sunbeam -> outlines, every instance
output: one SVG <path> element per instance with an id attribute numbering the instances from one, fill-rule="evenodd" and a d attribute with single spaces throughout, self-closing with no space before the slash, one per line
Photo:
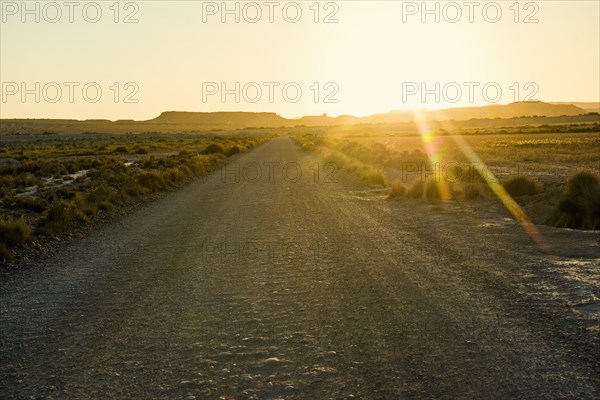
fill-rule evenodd
<path id="1" fill-rule="evenodd" d="M 479 173 L 493 192 L 508 210 L 521 225 L 526 232 L 534 241 L 542 251 L 548 254 L 552 253 L 551 246 L 525 212 L 506 190 L 497 178 L 478 155 L 472 148 L 463 136 L 452 134 L 453 130 L 452 123 L 442 117 L 440 123 L 449 133 L 451 138 L 457 145 L 463 154 Z"/>

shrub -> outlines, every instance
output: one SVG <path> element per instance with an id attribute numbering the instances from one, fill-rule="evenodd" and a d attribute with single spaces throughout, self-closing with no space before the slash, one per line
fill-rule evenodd
<path id="1" fill-rule="evenodd" d="M 155 167 L 156 158 L 155 160 L 154 156 L 150 156 L 150 158 L 146 159 L 141 162 L 141 167 L 144 169 L 151 169 Z"/>
<path id="2" fill-rule="evenodd" d="M 137 182 L 133 180 L 128 180 L 121 185 L 120 190 L 120 197 L 125 200 L 128 198 L 137 198 L 144 195 L 149 193 L 149 190 L 145 187 L 141 185 Z"/>
<path id="3" fill-rule="evenodd" d="M 166 184 L 163 178 L 159 174 L 151 172 L 146 172 L 138 175 L 138 183 L 143 186 L 149 189 L 153 192 L 158 191 L 164 188 Z"/>
<path id="4" fill-rule="evenodd" d="M 168 172 L 168 181 L 172 183 L 177 183 L 181 182 L 185 180 L 187 175 L 179 168 L 174 168 Z"/>
<path id="5" fill-rule="evenodd" d="M 53 234 L 64 232 L 73 227 L 78 222 L 86 222 L 87 218 L 82 210 L 78 208 L 76 204 L 72 201 L 63 200 L 59 200 L 55 202 L 48 208 L 46 216 L 40 227 L 40 231 L 44 233 Z"/>
<path id="6" fill-rule="evenodd" d="M 12 254 L 8 248 L 5 244 L 0 242 L 0 258 L 6 260 L 8 260 L 12 258 Z"/>
<path id="7" fill-rule="evenodd" d="M 9 218 L 0 220 L 0 244 L 3 244 L 7 249 L 11 247 L 25 243 L 31 239 L 32 235 L 31 231 L 25 220 L 22 217 L 18 219 Z"/>
<path id="8" fill-rule="evenodd" d="M 88 201 L 88 196 L 84 196 L 77 192 L 72 201 L 73 205 L 81 212 L 87 217 L 92 217 L 96 215 L 98 210 L 95 201 Z"/>
<path id="9" fill-rule="evenodd" d="M 386 181 L 385 176 L 382 170 L 372 167 L 366 166 L 361 169 L 359 176 L 363 181 L 377 185 L 385 185 Z"/>
<path id="10" fill-rule="evenodd" d="M 0 175 L 0 187 L 3 189 L 7 190 L 16 187 L 15 183 L 15 179 L 14 176 L 10 175 Z"/>
<path id="11" fill-rule="evenodd" d="M 140 146 L 136 146 L 134 149 L 135 154 L 148 154 L 148 152 L 144 147 Z"/>
<path id="12" fill-rule="evenodd" d="M 430 179 L 426 182 L 424 191 L 425 197 L 426 199 L 431 200 L 440 199 L 441 196 L 440 193 L 437 180 L 435 179 Z"/>
<path id="13" fill-rule="evenodd" d="M 566 227 L 576 229 L 581 229 L 600 230 L 600 179 L 596 176 L 587 172 L 580 172 L 570 178 L 568 182 L 564 195 L 550 221 L 551 224 L 560 227 Z"/>
<path id="14" fill-rule="evenodd" d="M 225 154 L 225 152 L 223 148 L 218 144 L 213 143 L 206 147 L 202 153 L 205 154 Z"/>
<path id="15" fill-rule="evenodd" d="M 388 199 L 402 198 L 406 196 L 408 191 L 406 187 L 403 183 L 399 182 L 395 182 L 391 187 L 390 192 L 388 195 Z"/>
<path id="16" fill-rule="evenodd" d="M 485 180 L 478 169 L 474 167 L 476 166 L 466 164 L 468 165 L 455 165 L 448 167 L 445 176 L 447 176 L 449 182 L 454 183 L 469 183 L 484 182 Z"/>
<path id="17" fill-rule="evenodd" d="M 509 180 L 503 183 L 504 189 L 512 196 L 534 195 L 539 193 L 540 189 L 538 183 L 532 179 L 527 177 L 517 177 Z"/>
<path id="18" fill-rule="evenodd" d="M 598 187 L 600 184 L 600 179 L 592 173 L 586 172 L 580 172 L 573 176 L 569 179 L 565 193 L 566 197 L 571 199 L 580 201 L 584 205 L 589 205 L 588 200 L 592 199 L 597 192 Z"/>
<path id="19" fill-rule="evenodd" d="M 4 198 L 9 196 L 12 195 L 12 191 L 10 188 L 2 186 L 0 186 L 0 198 Z"/>
<path id="20" fill-rule="evenodd" d="M 127 154 L 128 152 L 128 151 L 127 147 L 123 146 L 117 146 L 113 151 L 113 153 L 122 154 Z"/>
<path id="21" fill-rule="evenodd" d="M 228 156 L 231 156 L 236 154 L 240 154 L 241 152 L 240 147 L 236 146 L 232 146 L 227 153 Z"/>
<path id="22" fill-rule="evenodd" d="M 424 187 L 424 183 L 420 180 L 416 180 L 413 184 L 408 191 L 408 196 L 412 198 L 418 199 L 423 197 Z"/>
<path id="23" fill-rule="evenodd" d="M 462 187 L 463 197 L 464 199 L 469 200 L 473 200 L 478 199 L 482 197 L 482 194 L 478 185 L 474 183 L 467 183 Z"/>
<path id="24" fill-rule="evenodd" d="M 15 198 L 15 206 L 24 209 L 30 210 L 36 212 L 43 212 L 46 208 L 48 204 L 44 199 L 33 198 L 28 196 L 19 196 Z"/>
<path id="25" fill-rule="evenodd" d="M 114 207 L 110 200 L 102 200 L 97 203 L 97 209 L 103 211 L 111 211 Z"/>
<path id="26" fill-rule="evenodd" d="M 114 188 L 110 187 L 103 183 L 96 186 L 91 190 L 86 193 L 84 197 L 87 203 L 99 203 L 111 199 L 117 191 Z"/>

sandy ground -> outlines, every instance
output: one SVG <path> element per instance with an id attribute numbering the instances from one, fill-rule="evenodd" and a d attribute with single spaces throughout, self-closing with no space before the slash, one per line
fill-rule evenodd
<path id="1" fill-rule="evenodd" d="M 598 233 L 539 228 L 553 247 L 553 255 L 544 254 L 495 200 L 445 204 L 387 201 L 379 190 L 364 188 L 351 177 L 335 173 L 314 156 L 303 152 L 290 138 L 278 138 L 236 159 L 226 167 L 89 234 L 55 249 L 36 260 L 24 261 L 0 281 L 0 398 L 205 399 L 587 399 L 600 398 L 600 263 Z"/>

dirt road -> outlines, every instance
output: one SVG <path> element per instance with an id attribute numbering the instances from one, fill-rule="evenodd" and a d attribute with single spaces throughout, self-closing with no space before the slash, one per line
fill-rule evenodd
<path id="1" fill-rule="evenodd" d="M 85 238 L 77 239 L 34 261 L 27 261 L 1 279 L 0 399 L 56 398 L 147 399 L 515 399 L 600 398 L 599 288 L 600 279 L 597 237 L 594 233 L 541 229 L 555 249 L 555 256 L 544 255 L 499 205 L 489 201 L 458 204 L 433 204 L 387 201 L 379 191 L 367 188 L 303 151 L 289 138 L 274 139 L 211 175 L 138 210 L 115 223 L 106 224 Z"/>

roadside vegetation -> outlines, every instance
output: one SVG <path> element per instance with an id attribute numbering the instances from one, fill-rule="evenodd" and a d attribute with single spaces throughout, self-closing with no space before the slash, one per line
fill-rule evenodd
<path id="1" fill-rule="evenodd" d="M 512 178 L 503 183 L 503 186 L 507 193 L 513 197 L 523 196 L 530 195 L 535 195 L 541 192 L 541 188 L 540 183 L 526 176 L 517 176 L 519 177 Z"/>
<path id="2" fill-rule="evenodd" d="M 580 172 L 570 178 L 561 200 L 550 220 L 553 225 L 560 227 L 564 227 L 577 229 L 600 230 L 600 178 L 596 175 L 586 172 Z"/>
<path id="3" fill-rule="evenodd" d="M 515 128 L 507 135 L 477 135 L 470 131 L 464 136 L 473 150 L 484 162 L 479 164 L 470 163 L 451 136 L 443 134 L 434 137 L 438 162 L 432 162 L 424 150 L 423 139 L 418 135 L 397 136 L 360 134 L 353 130 L 351 135 L 335 129 L 298 133 L 291 136 L 306 150 L 318 153 L 342 169 L 354 174 L 367 184 L 389 187 L 388 199 L 415 199 L 427 202 L 444 201 L 483 201 L 495 197 L 489 185 L 491 179 L 498 179 L 507 193 L 521 205 L 529 216 L 537 223 L 577 229 L 600 229 L 600 179 L 597 174 L 597 154 L 600 150 L 600 135 L 591 132 L 598 128 L 598 124 L 581 126 L 573 125 L 555 126 L 553 132 L 537 133 L 551 128 L 542 125 L 536 129 L 521 129 L 522 134 Z"/>
<path id="4" fill-rule="evenodd" d="M 0 150 L 0 260 L 12 258 L 16 248 L 43 236 L 58 236 L 113 214 L 121 208 L 133 205 L 153 193 L 171 190 L 198 176 L 208 173 L 226 162 L 229 156 L 246 152 L 272 136 L 193 137 L 189 138 L 148 137 L 133 134 L 125 144 L 121 136 L 116 144 L 103 136 L 99 143 L 89 137 L 78 144 L 67 136 L 64 141 L 41 141 L 30 143 L 9 143 Z"/>
<path id="5" fill-rule="evenodd" d="M 367 184 L 390 187 L 389 198 L 397 199 L 406 197 L 415 199 L 434 200 L 442 198 L 443 186 L 448 189 L 446 194 L 455 199 L 463 198 L 468 199 L 478 198 L 489 194 L 483 178 L 475 167 L 465 164 L 455 163 L 445 168 L 433 169 L 426 154 L 421 149 L 413 149 L 409 151 L 398 151 L 376 141 L 359 141 L 351 139 L 342 139 L 307 134 L 293 136 L 305 150 L 318 152 L 324 156 L 326 161 L 333 162 L 341 169 L 354 174 Z"/>

